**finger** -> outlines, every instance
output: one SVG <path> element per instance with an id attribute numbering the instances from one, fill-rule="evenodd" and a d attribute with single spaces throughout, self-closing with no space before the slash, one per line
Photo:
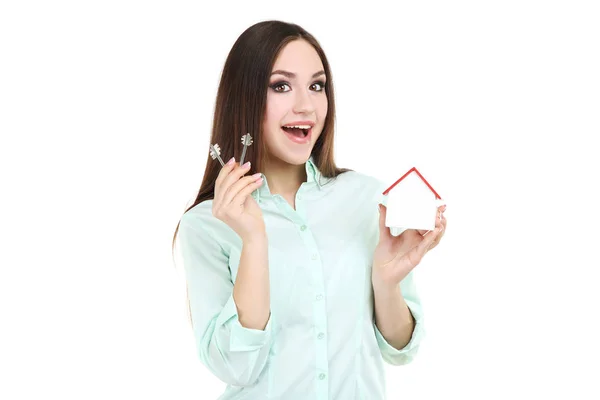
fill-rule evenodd
<path id="1" fill-rule="evenodd" d="M 232 200 L 230 204 L 238 205 L 243 205 L 247 198 L 251 193 L 262 185 L 263 181 L 259 178 L 253 181 L 245 187 L 238 192 Z"/>
<path id="2" fill-rule="evenodd" d="M 431 244 L 435 241 L 436 236 L 439 232 L 439 228 L 435 228 L 433 231 L 429 231 L 423 238 L 418 245 L 412 248 L 408 254 L 408 259 L 411 265 L 415 265 L 419 264 L 424 256 L 429 251 Z"/>
<path id="3" fill-rule="evenodd" d="M 250 170 L 250 161 L 241 166 L 236 164 L 236 168 L 224 179 L 222 186 L 223 191 L 226 191 L 232 185 L 239 180 L 244 175 Z"/>
<path id="4" fill-rule="evenodd" d="M 419 244 L 416 249 L 417 252 L 420 257 L 424 256 L 433 244 L 441 232 L 441 226 L 437 226 L 433 231 L 431 231 L 425 235 L 423 240 Z"/>
<path id="5" fill-rule="evenodd" d="M 235 183 L 240 180 L 240 179 L 245 173 L 249 171 L 250 166 L 249 161 L 242 166 L 239 166 L 239 164 L 235 164 L 234 167 L 226 177 L 225 177 L 220 186 L 220 195 L 219 199 L 220 203 L 229 204 L 225 202 L 225 197 L 231 186 Z"/>
<path id="6" fill-rule="evenodd" d="M 231 172 L 236 166 L 235 159 L 233 156 L 221 169 L 215 181 L 214 194 L 214 203 L 218 204 L 222 196 L 223 192 L 222 188 L 222 184 L 225 179 Z"/>
<path id="7" fill-rule="evenodd" d="M 442 221 L 443 217 L 443 213 L 440 211 L 439 210 L 436 216 L 435 225 L 436 227 L 441 226 Z"/>
<path id="8" fill-rule="evenodd" d="M 436 247 L 440 242 L 445 233 L 446 229 L 446 220 L 442 215 L 442 219 L 441 222 L 439 226 L 440 228 L 440 232 L 430 246 L 429 249 L 430 250 Z"/>
<path id="9" fill-rule="evenodd" d="M 441 234 L 436 237 L 436 238 L 431 244 L 428 249 L 428 251 L 433 249 L 434 248 L 438 245 L 441 238 L 442 234 Z"/>
<path id="10" fill-rule="evenodd" d="M 446 209 L 446 205 L 442 205 L 438 207 L 437 210 L 436 218 L 441 218 L 443 214 Z"/>
<path id="11" fill-rule="evenodd" d="M 383 204 L 378 204 L 379 210 L 379 228 L 380 234 L 379 238 L 380 242 L 392 238 L 391 232 L 390 230 L 385 224 L 387 209 Z"/>
<path id="12" fill-rule="evenodd" d="M 224 196 L 222 205 L 229 206 L 233 200 L 240 191 L 256 181 L 262 175 L 259 173 L 251 176 L 247 176 L 240 179 L 232 185 L 229 188 Z M 244 202 L 240 203 L 233 203 L 236 205 L 240 205 Z"/>
<path id="13" fill-rule="evenodd" d="M 436 227 L 440 227 L 441 229 L 442 234 L 444 233 L 446 226 L 446 219 L 442 213 L 440 217 L 436 222 Z"/>
<path id="14" fill-rule="evenodd" d="M 417 230 L 418 232 L 421 236 L 425 235 L 428 231 L 429 230 Z"/>
<path id="15" fill-rule="evenodd" d="M 440 222 L 443 221 L 443 210 L 445 210 L 446 205 L 443 205 L 438 207 L 438 210 L 436 214 L 436 218 L 435 220 L 434 227 L 440 226 Z M 428 230 L 418 230 L 419 234 L 421 234 L 423 236 L 429 232 Z"/>

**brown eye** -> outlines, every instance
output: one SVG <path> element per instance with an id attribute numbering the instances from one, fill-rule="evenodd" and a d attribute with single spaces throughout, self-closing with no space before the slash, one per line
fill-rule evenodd
<path id="1" fill-rule="evenodd" d="M 324 90 L 325 88 L 325 83 L 321 81 L 320 82 L 316 82 L 311 86 L 315 91 L 320 92 Z M 317 87 L 316 88 L 316 89 L 313 88 Z"/>
<path id="2" fill-rule="evenodd" d="M 276 92 L 281 93 L 289 91 L 290 90 L 283 90 L 283 88 L 288 87 L 289 89 L 289 84 L 285 82 L 277 82 L 270 86 L 272 90 L 273 90 Z"/>

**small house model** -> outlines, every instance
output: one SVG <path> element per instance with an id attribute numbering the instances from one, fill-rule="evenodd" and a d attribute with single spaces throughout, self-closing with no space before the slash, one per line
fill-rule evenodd
<path id="1" fill-rule="evenodd" d="M 413 167 L 382 193 L 386 197 L 386 219 L 385 223 L 387 227 L 396 228 L 403 230 L 407 229 L 432 230 L 435 228 L 436 215 L 438 206 L 444 204 L 440 196 L 421 174 L 417 169 Z"/>

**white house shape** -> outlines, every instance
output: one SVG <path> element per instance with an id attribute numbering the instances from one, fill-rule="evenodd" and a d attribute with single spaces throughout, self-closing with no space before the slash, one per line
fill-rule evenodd
<path id="1" fill-rule="evenodd" d="M 437 211 L 437 207 L 444 202 L 438 194 L 419 172 L 416 168 L 413 167 L 392 185 L 382 193 L 387 196 L 386 207 L 386 218 L 385 225 L 390 228 L 407 229 L 432 230 L 435 228 L 435 223 Z"/>

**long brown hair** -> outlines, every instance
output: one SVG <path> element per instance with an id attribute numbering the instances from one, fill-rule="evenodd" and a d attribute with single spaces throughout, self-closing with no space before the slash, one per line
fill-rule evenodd
<path id="1" fill-rule="evenodd" d="M 328 110 L 322 132 L 315 144 L 311 154 L 318 169 L 325 178 L 332 178 L 351 169 L 338 168 L 334 161 L 334 135 L 335 107 L 332 75 L 328 61 L 323 50 L 317 40 L 303 28 L 295 24 L 272 20 L 257 23 L 245 30 L 236 41 L 230 50 L 223 69 L 216 99 L 211 137 L 206 149 L 207 161 L 203 179 L 195 201 L 183 214 L 203 201 L 214 199 L 214 184 L 222 167 L 218 161 L 210 158 L 208 145 L 218 143 L 225 162 L 233 156 L 238 162 L 243 148 L 241 138 L 246 133 L 251 133 L 254 145 L 247 147 L 245 161 L 251 161 L 251 170 L 246 174 L 251 175 L 261 170 L 267 156 L 266 144 L 262 138 L 262 123 L 266 108 L 267 91 L 272 68 L 279 53 L 290 41 L 302 39 L 312 45 L 320 57 L 326 75 L 325 90 L 328 101 Z M 178 222 L 173 239 L 172 250 L 174 247 L 179 226 Z"/>

